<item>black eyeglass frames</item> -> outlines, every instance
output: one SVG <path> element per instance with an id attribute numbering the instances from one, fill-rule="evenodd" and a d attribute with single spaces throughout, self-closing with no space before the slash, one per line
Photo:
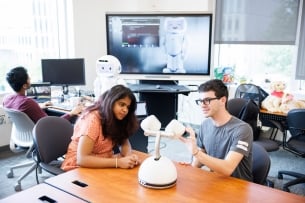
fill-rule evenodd
<path id="1" fill-rule="evenodd" d="M 212 100 L 220 99 L 217 97 L 213 98 L 211 98 L 199 99 L 195 100 L 196 104 L 199 105 L 203 105 L 201 104 L 208 105 L 209 105 Z"/>

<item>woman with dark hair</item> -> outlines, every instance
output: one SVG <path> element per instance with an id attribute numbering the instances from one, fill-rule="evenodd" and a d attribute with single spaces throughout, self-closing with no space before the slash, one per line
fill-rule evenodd
<path id="1" fill-rule="evenodd" d="M 107 91 L 92 105 L 85 109 L 75 125 L 71 143 L 70 142 L 66 156 L 61 168 L 66 171 L 79 167 L 96 168 L 107 168 L 111 167 L 116 168 L 133 168 L 139 164 L 138 157 L 134 154 L 132 154 L 132 149 L 128 138 L 135 133 L 138 128 L 138 122 L 135 113 L 137 105 L 135 96 L 130 89 L 122 85 L 116 85 Z M 120 153 L 118 154 L 114 154 L 113 147 L 119 147 Z"/>

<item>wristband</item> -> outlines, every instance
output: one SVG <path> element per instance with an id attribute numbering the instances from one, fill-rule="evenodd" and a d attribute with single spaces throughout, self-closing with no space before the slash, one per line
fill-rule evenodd
<path id="1" fill-rule="evenodd" d="M 115 161 L 116 161 L 115 166 L 117 169 L 118 165 L 118 160 L 116 156 Z"/>

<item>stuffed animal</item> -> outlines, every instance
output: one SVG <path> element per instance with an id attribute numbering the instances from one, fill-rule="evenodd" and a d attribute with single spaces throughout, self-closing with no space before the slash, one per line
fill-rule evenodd
<path id="1" fill-rule="evenodd" d="M 281 112 L 281 108 L 280 108 L 282 101 L 282 99 L 285 93 L 284 91 L 286 88 L 286 83 L 282 81 L 273 81 L 272 83 L 271 81 L 270 88 L 271 92 L 262 102 L 262 103 L 261 107 L 271 112 Z"/>
<path id="2" fill-rule="evenodd" d="M 282 99 L 282 104 L 281 102 L 280 108 L 281 112 L 285 113 L 289 113 L 287 112 L 292 109 L 305 108 L 305 101 L 299 100 L 295 100 L 293 96 L 294 95 L 288 94 L 286 95 L 284 95 Z"/>
<path id="3" fill-rule="evenodd" d="M 305 108 L 305 101 L 299 100 L 294 99 L 293 95 L 289 93 L 285 92 L 286 87 L 286 83 L 282 81 L 274 81 L 273 83 L 272 81 L 270 88 L 272 92 L 271 93 L 271 94 L 262 101 L 262 108 L 272 112 L 288 113 L 289 110 L 294 109 L 301 108 Z"/>

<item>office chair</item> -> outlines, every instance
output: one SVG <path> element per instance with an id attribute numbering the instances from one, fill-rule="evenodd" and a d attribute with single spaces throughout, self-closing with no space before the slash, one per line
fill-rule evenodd
<path id="1" fill-rule="evenodd" d="M 49 117 L 44 117 L 39 120 L 34 127 L 33 131 L 34 141 L 35 146 L 37 154 L 37 164 L 44 170 L 53 175 L 57 175 L 65 172 L 60 168 L 63 158 L 67 151 L 69 143 L 71 142 L 71 137 L 73 134 L 73 127 L 71 123 L 67 120 L 63 118 L 54 116 L 47 116 Z M 36 179 L 37 183 L 39 183 L 37 171 L 36 172 Z"/>
<path id="2" fill-rule="evenodd" d="M 283 148 L 286 150 L 303 158 L 305 158 L 305 124 L 304 120 L 305 116 L 305 109 L 293 109 L 288 112 L 287 117 L 287 121 L 288 129 L 291 135 L 287 142 L 287 139 L 285 135 L 284 139 Z M 283 185 L 283 190 L 289 192 L 289 187 L 296 184 L 305 183 L 305 174 L 299 173 L 298 172 L 282 170 L 278 172 L 278 177 L 279 179 L 283 179 L 283 175 L 287 175 L 291 176 L 296 177 L 296 179 L 289 181 Z"/>
<path id="3" fill-rule="evenodd" d="M 278 143 L 274 141 L 260 136 L 261 129 L 260 128 L 257 124 L 258 119 L 259 109 L 255 102 L 251 99 L 250 100 L 242 98 L 233 98 L 229 100 L 227 104 L 227 108 L 230 114 L 246 122 L 252 127 L 253 133 L 254 141 L 264 147 L 267 152 L 279 150 L 279 146 Z"/>
<path id="4" fill-rule="evenodd" d="M 273 187 L 273 185 L 267 178 L 270 168 L 271 162 L 270 158 L 267 152 L 262 146 L 257 143 L 253 142 L 252 148 L 253 160 L 252 166 L 253 182 L 259 184 L 263 185 L 267 185 Z"/>
<path id="5" fill-rule="evenodd" d="M 266 92 L 260 87 L 254 84 L 249 83 L 247 84 L 240 84 L 237 88 L 235 92 L 235 97 L 233 98 L 240 98 L 248 100 L 252 100 L 257 104 L 258 108 L 258 116 L 260 110 L 262 101 L 268 96 L 268 93 Z M 278 129 L 284 133 L 284 129 L 281 127 L 282 125 L 276 121 L 270 120 L 265 120 L 260 118 L 262 125 L 268 127 L 272 128 L 270 139 L 267 139 L 260 136 L 259 135 L 260 130 L 253 129 L 254 139 L 256 141 L 261 145 L 267 150 L 267 152 L 275 151 L 279 149 L 279 145 L 275 140 L 275 136 L 278 130 Z M 241 100 L 240 103 L 241 105 Z"/>
<path id="6" fill-rule="evenodd" d="M 10 142 L 10 150 L 16 153 L 20 151 L 23 149 L 28 148 L 26 155 L 27 158 L 32 158 L 32 152 L 34 151 L 33 138 L 32 130 L 34 126 L 34 122 L 23 112 L 16 110 L 3 107 L 4 110 L 12 122 L 12 126 Z M 21 189 L 21 181 L 33 171 L 35 170 L 36 166 L 36 164 L 34 160 L 28 162 L 19 164 L 17 165 L 11 166 L 9 171 L 7 173 L 7 177 L 9 178 L 13 178 L 14 174 L 13 170 L 19 168 L 25 167 L 29 167 L 17 180 L 17 182 L 14 187 L 15 191 L 20 191 Z"/>

